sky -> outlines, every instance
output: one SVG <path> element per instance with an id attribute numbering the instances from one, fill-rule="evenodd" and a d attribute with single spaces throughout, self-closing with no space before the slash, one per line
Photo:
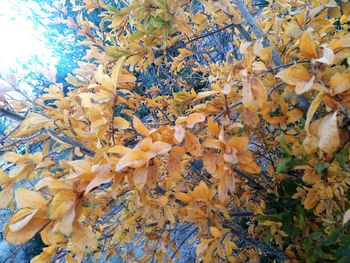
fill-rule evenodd
<path id="1" fill-rule="evenodd" d="M 59 59 L 53 55 L 53 51 L 47 38 L 45 38 L 44 33 L 49 29 L 41 22 L 45 19 L 43 11 L 41 12 L 40 7 L 34 0 L 0 0 L 0 30 L 1 34 L 0 47 L 0 72 L 12 70 L 20 74 L 25 64 L 32 62 L 40 62 L 49 67 L 55 67 Z"/>

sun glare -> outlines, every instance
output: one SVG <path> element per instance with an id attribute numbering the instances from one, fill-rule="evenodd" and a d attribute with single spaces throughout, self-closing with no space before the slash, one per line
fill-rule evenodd
<path id="1" fill-rule="evenodd" d="M 34 19 L 32 15 L 39 7 L 35 1 L 17 0 L 0 0 L 0 29 L 1 33 L 0 46 L 0 68 L 1 72 L 12 70 L 11 71 L 19 72 L 27 63 L 34 62 L 49 66 L 49 67 L 53 66 L 57 63 L 58 59 L 52 56 L 52 51 L 49 46 L 48 40 L 45 38 L 44 33 L 47 29 L 43 23 Z"/>

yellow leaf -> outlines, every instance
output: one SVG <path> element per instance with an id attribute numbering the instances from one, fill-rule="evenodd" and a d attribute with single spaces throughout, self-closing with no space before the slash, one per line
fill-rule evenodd
<path id="1" fill-rule="evenodd" d="M 44 247 L 42 252 L 38 255 L 31 259 L 30 263 L 46 263 L 51 262 L 52 257 L 54 256 L 58 249 L 58 247 L 56 246 L 50 246 L 48 247 Z"/>
<path id="2" fill-rule="evenodd" d="M 0 157 L 5 161 L 9 162 L 16 163 L 20 160 L 22 159 L 23 161 L 23 155 L 13 152 L 6 152 L 5 154 Z"/>
<path id="3" fill-rule="evenodd" d="M 219 140 L 215 139 L 207 139 L 204 143 L 203 141 L 203 146 L 207 148 L 211 148 L 219 150 L 225 149 L 225 143 Z"/>
<path id="4" fill-rule="evenodd" d="M 122 155 L 124 155 L 131 151 L 131 149 L 126 147 L 122 145 L 116 145 L 114 146 L 109 149 L 108 150 L 109 153 L 114 153 Z"/>
<path id="5" fill-rule="evenodd" d="M 339 148 L 340 144 L 340 139 L 338 127 L 337 122 L 337 112 L 333 112 L 335 113 L 328 115 L 325 117 L 323 119 L 318 130 L 319 131 L 318 136 L 319 134 L 319 142 L 318 144 L 320 149 L 327 153 L 333 153 Z"/>
<path id="6" fill-rule="evenodd" d="M 176 195 L 175 195 L 177 199 L 184 203 L 188 203 L 192 201 L 193 199 L 194 198 L 190 195 L 185 193 L 178 192 L 180 193 L 176 193 Z"/>
<path id="7" fill-rule="evenodd" d="M 115 65 L 113 67 L 111 73 L 111 79 L 114 86 L 118 83 L 118 77 L 125 61 L 125 56 L 124 56 L 120 58 L 119 58 Z"/>
<path id="8" fill-rule="evenodd" d="M 198 157 L 202 156 L 202 152 L 203 153 L 201 145 L 198 138 L 194 135 L 192 133 L 186 132 L 185 137 L 185 146 L 186 150 L 190 152 L 193 156 Z"/>
<path id="9" fill-rule="evenodd" d="M 183 140 L 185 136 L 185 130 L 182 126 L 176 125 L 174 128 L 174 137 L 177 142 L 178 143 L 182 143 Z"/>
<path id="10" fill-rule="evenodd" d="M 68 237 L 72 236 L 73 230 L 73 223 L 76 215 L 74 206 L 72 206 L 63 216 L 60 220 L 57 221 L 53 228 L 54 233 L 55 232 L 58 232 L 62 234 L 66 237 Z"/>
<path id="11" fill-rule="evenodd" d="M 33 210 L 28 214 L 19 220 L 14 223 L 13 223 L 10 225 L 9 226 L 10 231 L 15 232 L 19 231 L 25 227 L 32 219 L 36 214 L 39 211 L 36 209 L 34 210 Z"/>
<path id="12" fill-rule="evenodd" d="M 56 219 L 60 217 L 66 213 L 74 204 L 76 200 L 77 196 L 75 192 L 68 190 L 63 190 L 59 192 L 58 192 L 50 203 L 48 213 L 50 219 Z"/>
<path id="13" fill-rule="evenodd" d="M 12 180 L 9 176 L 9 175 L 5 173 L 0 169 L 0 185 L 6 184 L 10 182 Z"/>
<path id="14" fill-rule="evenodd" d="M 133 181 L 135 185 L 138 189 L 142 189 L 145 185 L 147 181 L 147 177 L 148 169 L 147 167 L 142 167 L 135 169 L 133 175 Z"/>
<path id="15" fill-rule="evenodd" d="M 208 121 L 208 128 L 209 134 L 213 137 L 218 137 L 220 132 L 220 128 L 216 121 L 211 117 L 209 117 L 207 123 Z"/>
<path id="16" fill-rule="evenodd" d="M 312 59 L 318 58 L 317 45 L 317 44 L 312 38 L 311 32 L 312 31 L 308 30 L 304 32 L 300 40 L 300 49 L 301 53 L 305 58 Z"/>
<path id="17" fill-rule="evenodd" d="M 105 89 L 106 90 L 110 92 L 114 93 L 113 83 L 111 78 L 106 74 L 103 71 L 103 66 L 101 65 L 100 64 L 95 74 L 95 78 L 97 82 L 101 84 Z"/>
<path id="18" fill-rule="evenodd" d="M 329 48 L 325 47 L 323 49 L 323 53 L 322 57 L 321 57 L 317 59 L 312 59 L 312 63 L 318 62 L 321 63 L 328 65 L 329 65 L 333 64 L 335 56 L 333 50 Z"/>
<path id="19" fill-rule="evenodd" d="M 24 188 L 17 188 L 15 192 L 15 199 L 17 206 L 19 209 L 26 208 L 31 208 L 36 209 L 41 208 L 46 206 L 48 202 L 40 193 L 33 191 L 28 190 L 30 189 Z"/>
<path id="20" fill-rule="evenodd" d="M 133 119 L 133 127 L 135 128 L 136 132 L 145 137 L 149 136 L 149 131 L 140 120 L 141 119 L 138 119 L 134 114 Z"/>
<path id="21" fill-rule="evenodd" d="M 309 129 L 310 123 L 318 107 L 322 100 L 324 95 L 321 93 L 319 93 L 315 99 L 313 101 L 310 106 L 308 111 L 306 120 L 305 125 L 305 129 L 308 133 Z"/>
<path id="22" fill-rule="evenodd" d="M 340 74 L 339 72 L 330 77 L 330 86 L 333 94 L 335 95 L 340 94 L 350 89 L 350 75 L 348 72 Z"/>
<path id="23" fill-rule="evenodd" d="M 249 76 L 247 70 L 243 70 L 242 73 L 242 81 L 243 85 L 242 92 L 242 101 L 245 108 L 248 109 L 253 112 L 257 112 L 258 109 L 262 107 L 267 100 L 267 91 L 262 82 L 257 78 L 253 76 Z"/>
<path id="24" fill-rule="evenodd" d="M 96 251 L 98 247 L 98 242 L 96 237 L 94 233 L 90 229 L 86 227 L 82 227 L 80 224 L 76 224 L 75 226 L 74 224 L 74 231 L 72 237 L 72 250 L 75 252 L 81 252 L 90 253 Z"/>
<path id="25" fill-rule="evenodd" d="M 42 178 L 35 186 L 35 190 L 38 191 L 43 189 L 47 187 L 51 192 L 64 189 L 68 190 L 72 190 L 73 188 L 73 184 L 70 182 L 52 178 L 53 177 L 44 177 L 46 178 Z"/>
<path id="26" fill-rule="evenodd" d="M 78 261 L 74 259 L 71 255 L 72 254 L 67 254 L 65 258 L 67 263 L 78 263 Z"/>
<path id="27" fill-rule="evenodd" d="M 343 224 L 346 224 L 350 219 L 350 209 L 348 209 L 345 213 L 343 217 Z"/>
<path id="28" fill-rule="evenodd" d="M 204 201 L 208 201 L 210 198 L 210 196 L 211 194 L 209 189 L 205 182 L 201 181 L 200 181 L 199 185 L 197 185 L 194 189 L 191 194 L 195 199 Z"/>
<path id="29" fill-rule="evenodd" d="M 10 185 L 6 185 L 2 190 L 1 188 L 0 195 L 0 209 L 6 208 L 9 205 L 13 199 L 13 186 L 12 184 L 8 184 Z"/>
<path id="30" fill-rule="evenodd" d="M 303 115 L 303 111 L 300 110 L 295 108 L 296 109 L 293 109 L 287 112 L 288 119 L 287 122 L 290 123 L 294 123 L 300 119 L 301 119 Z"/>
<path id="31" fill-rule="evenodd" d="M 113 174 L 111 173 L 107 173 L 107 171 L 100 173 L 93 179 L 90 182 L 86 187 L 84 194 L 86 194 L 90 192 L 93 189 L 103 184 L 105 184 L 109 182 L 113 179 Z"/>
<path id="32" fill-rule="evenodd" d="M 202 239 L 200 243 L 197 248 L 196 252 L 197 256 L 202 255 L 207 248 L 208 248 L 209 244 L 212 241 L 209 239 Z"/>
<path id="33" fill-rule="evenodd" d="M 314 84 L 315 76 L 312 76 L 310 80 L 308 81 L 302 81 L 298 83 L 297 84 L 295 87 L 295 93 L 299 95 L 300 95 L 310 90 Z"/>
<path id="34" fill-rule="evenodd" d="M 300 64 L 297 64 L 279 72 L 276 76 L 276 77 L 281 79 L 284 82 L 289 85 L 291 85 L 296 86 L 298 83 L 303 82 L 308 82 L 311 78 L 312 76 L 304 66 Z"/>
<path id="35" fill-rule="evenodd" d="M 152 158 L 158 155 L 161 155 L 166 153 L 170 151 L 171 147 L 171 145 L 167 143 L 159 141 L 155 141 L 151 146 L 149 152 L 150 150 L 149 158 Z"/>
<path id="36" fill-rule="evenodd" d="M 119 117 L 115 117 L 114 120 L 114 127 L 120 130 L 124 130 L 129 128 L 130 126 L 129 122 L 123 118 Z"/>
<path id="37" fill-rule="evenodd" d="M 177 223 L 176 222 L 176 221 L 174 217 L 173 213 L 170 208 L 169 206 L 166 206 L 162 209 L 164 209 L 164 214 L 167 220 L 168 220 L 173 224 Z"/>
<path id="38" fill-rule="evenodd" d="M 11 137 L 19 137 L 32 135 L 44 128 L 46 128 L 46 126 L 50 121 L 48 118 L 39 114 L 34 112 L 30 112 L 27 116 L 26 119 L 21 122 L 20 127 L 16 129 L 14 133 L 12 133 Z"/>
<path id="39" fill-rule="evenodd" d="M 220 230 L 215 227 L 210 227 L 210 231 L 211 235 L 215 238 L 220 238 L 222 235 L 220 231 Z"/>
<path id="40" fill-rule="evenodd" d="M 316 190 L 313 190 L 309 191 L 305 199 L 303 204 L 305 209 L 307 210 L 311 209 L 317 205 L 320 199 L 318 193 L 317 194 Z"/>
<path id="41" fill-rule="evenodd" d="M 123 72 L 122 70 L 122 74 L 118 77 L 118 83 L 134 83 L 136 81 L 136 77 L 132 74 L 127 72 Z"/>
<path id="42" fill-rule="evenodd" d="M 185 152 L 183 148 L 184 147 L 176 146 L 171 149 L 167 165 L 167 170 L 169 174 L 170 177 L 177 179 L 181 179 L 181 174 L 182 174 L 184 170 L 184 166 L 182 162 L 182 159 Z"/>
<path id="43" fill-rule="evenodd" d="M 42 240 L 46 245 L 53 245 L 57 246 L 60 243 L 67 242 L 66 238 L 60 233 L 59 232 L 55 232 L 54 229 L 53 229 L 57 222 L 53 221 L 52 221 L 46 225 L 40 233 Z"/>
<path id="44" fill-rule="evenodd" d="M 138 168 L 143 166 L 147 163 L 148 159 L 148 155 L 144 152 L 139 150 L 132 150 L 122 157 L 117 164 L 116 169 L 117 172 L 121 172 L 123 170 L 128 167 L 133 168 Z"/>
<path id="45" fill-rule="evenodd" d="M 45 216 L 45 212 L 40 210 L 36 214 L 24 227 L 19 230 L 15 232 L 11 231 L 9 226 L 19 221 L 34 211 L 31 209 L 21 209 L 14 215 L 11 218 L 6 225 L 3 234 L 4 232 L 5 239 L 9 242 L 15 244 L 22 244 L 33 238 L 35 234 L 43 228 L 49 221 Z"/>
<path id="46" fill-rule="evenodd" d="M 193 113 L 191 114 L 186 118 L 187 128 L 192 128 L 198 123 L 205 121 L 205 117 L 206 118 L 204 114 L 200 113 Z"/>
<path id="47" fill-rule="evenodd" d="M 215 95 L 216 94 L 220 92 L 217 91 L 204 91 L 206 92 L 202 92 L 198 93 L 195 99 L 195 101 L 199 101 L 203 99 L 204 98 Z"/>

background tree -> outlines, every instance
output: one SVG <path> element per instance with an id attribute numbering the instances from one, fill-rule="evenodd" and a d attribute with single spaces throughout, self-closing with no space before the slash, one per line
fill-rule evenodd
<path id="1" fill-rule="evenodd" d="M 86 54 L 76 70 L 66 78 L 69 86 L 53 83 L 38 97 L 18 103 L 9 99 L 3 100 L 2 114 L 18 124 L 7 130 L 3 142 L 0 201 L 2 206 L 17 209 L 4 229 L 4 237 L 11 243 L 24 243 L 39 233 L 47 246 L 32 262 L 50 262 L 65 257 L 68 262 L 82 261 L 83 257 L 119 254 L 126 260 L 163 262 L 177 259 L 183 243 L 195 241 L 197 258 L 207 262 L 285 261 L 290 262 L 314 262 L 327 261 L 348 262 L 350 240 L 348 221 L 350 217 L 349 206 L 349 101 L 350 91 L 348 63 L 350 52 L 350 36 L 348 32 L 350 4 L 343 1 L 265 1 L 261 3 L 239 0 L 202 1 L 139 0 L 110 4 L 100 1 L 85 0 L 78 3 L 61 1 L 56 10 L 62 14 L 61 22 L 75 29 L 86 49 Z M 180 226 L 189 232 L 180 243 L 174 242 L 174 234 Z M 34 182 L 32 187 L 20 187 L 12 194 L 15 185 L 22 181 Z M 144 249 L 142 255 L 134 253 L 136 247 Z M 16 84 L 7 79 L 10 87 L 16 89 Z M 77 13 L 72 18 L 69 9 Z"/>

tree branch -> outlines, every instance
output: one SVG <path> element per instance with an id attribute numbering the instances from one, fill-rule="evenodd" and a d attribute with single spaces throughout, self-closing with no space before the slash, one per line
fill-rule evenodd
<path id="1" fill-rule="evenodd" d="M 256 36 L 257 39 L 261 39 L 264 47 L 269 47 L 270 43 L 268 39 L 264 38 L 262 30 L 259 28 L 254 18 L 249 11 L 245 4 L 243 0 L 234 0 L 234 2 L 236 6 L 240 12 L 245 21 L 250 25 L 252 33 Z M 284 65 L 275 49 L 273 49 L 272 52 L 272 57 L 274 62 L 276 66 L 279 66 Z"/>
<path id="2" fill-rule="evenodd" d="M 208 33 L 194 38 L 184 43 L 185 46 L 197 40 L 213 35 L 224 30 L 236 25 L 233 24 L 235 23 L 232 23 L 228 25 L 219 29 Z"/>
<path id="3" fill-rule="evenodd" d="M 248 244 L 259 250 L 266 252 L 266 253 L 274 255 L 283 260 L 288 259 L 288 256 L 282 251 L 272 246 L 255 239 L 247 238 L 242 232 L 242 231 L 236 224 L 232 223 L 228 223 L 223 226 L 230 228 L 232 234 L 236 235 L 239 239 L 243 240 Z"/>
<path id="4" fill-rule="evenodd" d="M 60 140 L 72 146 L 77 147 L 85 154 L 91 157 L 95 156 L 95 152 L 87 147 L 76 141 L 64 135 L 65 136 L 60 135 L 52 129 L 49 128 L 44 130 L 55 137 Z M 21 121 L 25 120 L 25 117 L 17 113 L 6 109 L 0 108 L 0 113 L 1 113 L 6 116 L 17 121 Z"/>

